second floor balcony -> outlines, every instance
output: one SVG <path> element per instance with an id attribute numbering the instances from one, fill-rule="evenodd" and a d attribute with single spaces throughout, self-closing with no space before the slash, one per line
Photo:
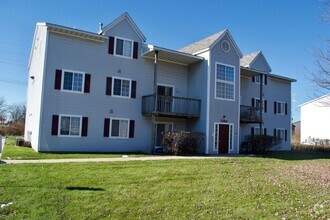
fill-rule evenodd
<path id="1" fill-rule="evenodd" d="M 201 100 L 197 99 L 178 97 L 173 96 L 157 95 L 152 95 L 142 96 L 142 115 L 154 115 L 160 117 L 165 117 L 186 118 L 200 118 Z M 156 105 L 154 104 L 156 100 Z"/>
<path id="2" fill-rule="evenodd" d="M 260 123 L 261 121 L 260 115 L 261 109 L 260 107 L 256 107 L 246 106 L 241 105 L 240 108 L 240 122 L 243 123 Z"/>

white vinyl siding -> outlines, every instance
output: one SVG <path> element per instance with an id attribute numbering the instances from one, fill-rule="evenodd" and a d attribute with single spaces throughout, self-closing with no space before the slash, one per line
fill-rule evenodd
<path id="1" fill-rule="evenodd" d="M 76 137 L 80 137 L 81 135 L 82 116 L 70 115 L 60 115 L 59 126 L 59 135 L 61 136 Z"/>
<path id="2" fill-rule="evenodd" d="M 223 65 L 225 64 L 216 63 L 216 82 L 215 97 L 218 99 L 230 100 L 234 101 L 235 85 L 235 69 L 233 66 Z"/>

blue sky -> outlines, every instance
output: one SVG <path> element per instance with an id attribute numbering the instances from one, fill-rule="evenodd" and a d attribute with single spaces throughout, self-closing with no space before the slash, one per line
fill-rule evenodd
<path id="1" fill-rule="evenodd" d="M 162 1 L 148 0 L 144 1 L 130 0 L 100 0 L 96 1 L 68 0 L 47 1 L 43 0 L 0 0 L 0 71 L 0 96 L 5 97 L 8 103 L 26 103 L 26 97 L 29 56 L 36 22 L 48 22 L 94 32 L 98 31 L 99 22 L 107 24 L 126 11 L 128 12 L 147 38 L 147 43 L 173 49 L 177 49 L 215 33 L 227 27 L 244 55 L 261 49 L 272 68 L 272 73 L 298 79 L 292 86 L 293 100 L 293 121 L 298 120 L 300 116 L 297 106 L 315 97 L 312 87 L 305 76 L 309 70 L 315 70 L 315 58 L 313 54 L 314 49 L 320 46 L 324 40 L 330 38 L 330 24 L 326 24 L 321 21 L 323 3 L 318 0 L 295 1 L 291 0 L 210 0 L 200 1 L 170 0 Z"/>

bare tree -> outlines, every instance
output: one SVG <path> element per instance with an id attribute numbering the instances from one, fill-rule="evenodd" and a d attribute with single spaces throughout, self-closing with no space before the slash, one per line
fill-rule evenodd
<path id="1" fill-rule="evenodd" d="M 0 125 L 4 123 L 6 120 L 6 99 L 4 97 L 0 97 Z"/>
<path id="2" fill-rule="evenodd" d="M 26 106 L 23 104 L 14 104 L 9 106 L 8 106 L 7 110 L 9 115 L 10 120 L 13 122 L 25 122 Z"/>
<path id="3" fill-rule="evenodd" d="M 309 71 L 309 75 L 307 77 L 312 83 L 314 85 L 315 93 L 317 93 L 313 95 L 319 96 L 321 94 L 329 93 L 330 91 L 330 40 L 328 39 L 327 38 L 319 48 L 315 50 L 316 64 L 317 70 L 315 71 Z M 330 0 L 320 0 L 324 3 L 324 7 L 322 9 L 322 17 L 321 15 L 322 21 L 323 21 L 328 24 L 330 23 Z M 330 99 L 328 103 L 329 105 L 330 103 Z"/>

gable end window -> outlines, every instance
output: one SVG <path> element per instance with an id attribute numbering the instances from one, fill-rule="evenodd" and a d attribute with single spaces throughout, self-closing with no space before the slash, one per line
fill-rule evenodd
<path id="1" fill-rule="evenodd" d="M 215 98 L 218 99 L 229 100 L 234 101 L 235 89 L 235 70 L 233 66 L 223 65 L 225 64 L 216 63 L 216 79 Z"/>
<path id="2" fill-rule="evenodd" d="M 120 56 L 131 58 L 133 57 L 133 41 L 128 39 L 120 38 L 116 37 L 115 40 L 115 55 Z"/>

